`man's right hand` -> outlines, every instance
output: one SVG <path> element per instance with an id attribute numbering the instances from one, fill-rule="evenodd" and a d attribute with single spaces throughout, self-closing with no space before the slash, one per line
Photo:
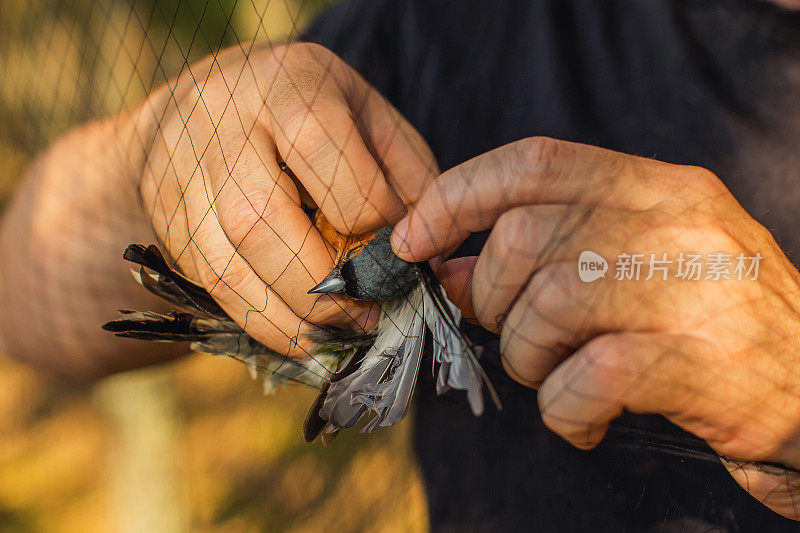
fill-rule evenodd
<path id="1" fill-rule="evenodd" d="M 187 276 L 203 285 L 228 313 L 256 339 L 280 353 L 302 358 L 309 346 L 304 334 L 316 324 L 362 327 L 372 320 L 368 310 L 331 296 L 306 294 L 333 269 L 333 250 L 306 215 L 300 204 L 313 202 L 340 233 L 359 233 L 397 222 L 439 171 L 424 140 L 381 95 L 339 58 L 323 47 L 310 44 L 294 44 L 273 48 L 255 44 L 248 51 L 236 47 L 192 67 L 149 100 L 136 114 L 138 124 L 158 124 L 148 149 L 140 186 L 143 204 L 157 234 L 171 256 Z M 299 184 L 278 168 L 282 160 L 293 170 Z"/>

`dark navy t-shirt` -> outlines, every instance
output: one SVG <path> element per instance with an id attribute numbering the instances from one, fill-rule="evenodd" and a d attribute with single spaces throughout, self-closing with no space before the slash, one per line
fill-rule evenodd
<path id="1" fill-rule="evenodd" d="M 800 16 L 755 0 L 357 0 L 339 4 L 319 18 L 305 37 L 331 48 L 377 87 L 427 139 L 443 170 L 503 144 L 538 134 L 582 142 L 674 163 L 700 165 L 717 173 L 750 214 L 771 230 L 795 265 L 800 259 Z M 505 407 L 474 419 L 459 392 L 435 398 L 429 372 L 422 371 L 417 394 L 415 445 L 426 483 L 432 529 L 439 531 L 779 531 L 795 529 L 796 524 L 768 510 L 744 492 L 718 463 L 625 446 L 625 434 L 588 453 L 576 450 L 542 426 L 535 391 L 517 385 L 504 375 L 497 360 L 497 339 L 474 327 L 471 334 L 490 348 L 484 363 Z M 625 415 L 623 422 L 664 435 L 687 436 L 660 417 Z M 477 255 L 486 234 L 474 235 L 458 253 Z"/>

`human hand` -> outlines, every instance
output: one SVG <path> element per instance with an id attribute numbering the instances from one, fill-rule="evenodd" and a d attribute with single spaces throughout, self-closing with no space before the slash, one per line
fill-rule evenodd
<path id="1" fill-rule="evenodd" d="M 576 446 L 590 449 L 602 439 L 610 421 L 624 410 L 640 413 L 659 413 L 706 440 L 719 454 L 746 462 L 723 462 L 741 486 L 776 512 L 800 519 L 800 476 L 795 472 L 765 468 L 746 461 L 772 461 L 800 468 L 800 277 L 768 231 L 746 213 L 716 176 L 702 168 L 672 165 L 588 146 L 543 138 L 531 138 L 503 146 L 447 171 L 435 181 L 393 233 L 393 247 L 404 260 L 425 260 L 454 247 L 472 232 L 494 228 L 480 256 L 445 262 L 443 276 L 467 315 L 473 310 L 482 326 L 500 334 L 502 363 L 514 380 L 537 389 L 543 423 Z M 677 259 L 682 254 L 729 254 L 733 274 L 737 256 L 761 256 L 757 279 L 716 279 L 705 272 L 695 282 L 676 275 L 676 262 L 666 274 L 657 271 L 649 280 L 646 264 L 639 279 L 615 279 L 613 263 L 607 276 L 587 284 L 578 277 L 578 257 L 588 249 L 611 261 L 623 253 Z M 457 291 L 466 281 L 471 290 Z"/>
<path id="2" fill-rule="evenodd" d="M 363 326 L 374 319 L 374 312 L 334 296 L 306 294 L 333 269 L 334 251 L 306 215 L 300 203 L 317 206 L 338 233 L 357 234 L 398 221 L 439 170 L 426 143 L 398 112 L 342 60 L 321 46 L 300 43 L 273 48 L 256 44 L 249 50 L 234 48 L 191 68 L 138 111 L 139 122 L 146 125 L 157 117 L 160 124 L 146 162 L 140 188 L 144 205 L 161 242 L 186 275 L 203 286 L 250 335 L 277 352 L 303 358 L 311 347 L 304 334 L 320 323 L 348 327 Z M 281 160 L 293 170 L 297 181 L 279 169 Z M 165 112 L 151 102 L 170 99 Z"/>

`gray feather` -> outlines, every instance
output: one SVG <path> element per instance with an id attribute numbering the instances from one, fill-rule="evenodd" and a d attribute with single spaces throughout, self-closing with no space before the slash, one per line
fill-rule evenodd
<path id="1" fill-rule="evenodd" d="M 471 410 L 476 416 L 480 416 L 484 410 L 482 387 L 483 381 L 482 376 L 483 372 L 471 347 L 459 329 L 454 329 L 447 319 L 451 317 L 457 325 L 460 320 L 460 311 L 446 296 L 439 301 L 434 301 L 429 290 L 425 290 L 425 307 L 439 312 L 425 313 L 426 322 L 432 334 L 434 361 L 440 364 L 436 388 L 439 395 L 451 388 L 466 391 Z M 438 303 L 442 303 L 448 307 L 449 315 L 439 309 Z"/>
<path id="2" fill-rule="evenodd" d="M 169 266 L 155 246 L 132 245 L 125 251 L 125 258 L 140 265 L 133 274 L 147 290 L 165 300 L 181 311 L 165 314 L 121 310 L 121 318 L 103 326 L 120 336 L 154 340 L 191 341 L 193 350 L 214 355 L 226 355 L 245 362 L 254 377 L 263 376 L 265 394 L 290 381 L 297 381 L 323 389 L 306 422 L 306 438 L 311 440 L 320 434 L 324 443 L 330 442 L 342 428 L 352 427 L 366 416 L 371 418 L 361 431 L 367 432 L 399 422 L 408 412 L 421 362 L 427 329 L 431 330 L 434 365 L 439 367 L 435 390 L 441 394 L 452 388 L 466 391 L 472 413 L 480 415 L 484 408 L 482 389 L 484 382 L 499 408 L 499 402 L 477 359 L 479 354 L 459 328 L 460 312 L 447 298 L 429 265 L 405 263 L 394 256 L 389 245 L 390 229 L 384 228 L 361 252 L 342 267 L 353 271 L 348 279 L 354 279 L 356 270 L 362 274 L 356 287 L 361 291 L 356 296 L 384 303 L 378 326 L 374 332 L 355 332 L 333 328 L 319 329 L 308 336 L 317 347 L 306 359 L 296 361 L 276 353 L 251 337 L 231 319 L 205 290 Z"/>
<path id="3" fill-rule="evenodd" d="M 379 323 L 376 337 L 359 368 L 348 377 L 332 384 L 319 415 L 339 427 L 347 427 L 357 422 L 352 417 L 357 413 L 373 413 L 374 419 L 362 430 L 369 432 L 380 426 L 390 425 L 402 419 L 409 407 L 420 363 L 424 341 L 423 287 L 419 285 L 409 296 L 398 303 L 386 307 Z"/>

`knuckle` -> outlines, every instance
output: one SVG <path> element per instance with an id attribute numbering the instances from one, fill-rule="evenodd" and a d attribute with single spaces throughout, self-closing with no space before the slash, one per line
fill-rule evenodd
<path id="1" fill-rule="evenodd" d="M 697 185 L 701 187 L 716 191 L 723 190 L 727 190 L 720 179 L 711 171 L 702 167 L 694 166 L 683 167 L 687 170 L 687 176 Z"/>
<path id="2" fill-rule="evenodd" d="M 325 78 L 325 72 L 311 65 L 307 57 L 300 57 L 296 48 L 290 46 L 286 51 L 285 56 L 279 67 L 270 91 L 267 96 L 267 101 L 274 110 L 285 109 L 291 109 L 299 103 L 308 104 L 313 96 L 317 93 Z"/>
<path id="3" fill-rule="evenodd" d="M 348 150 L 346 143 L 360 142 L 361 137 L 343 102 L 325 97 L 318 97 L 312 105 L 308 106 L 302 104 L 282 118 L 279 126 L 281 135 L 289 145 L 286 162 L 291 166 L 296 165 L 302 169 L 311 167 L 312 179 L 317 180 L 327 187 L 331 185 L 336 174 L 353 174 L 355 163 L 345 155 Z"/>
<path id="4" fill-rule="evenodd" d="M 299 254 L 302 247 L 302 242 L 297 246 L 288 244 L 297 238 L 297 228 L 290 222 L 296 218 L 298 207 L 290 202 L 270 202 L 267 197 L 254 204 L 259 217 L 256 225 L 260 224 L 259 231 L 253 237 L 258 239 L 255 245 L 262 249 L 269 249 L 275 246 L 288 247 L 293 254 Z"/>
<path id="5" fill-rule="evenodd" d="M 564 161 L 568 154 L 568 143 L 547 137 L 536 136 L 538 137 L 530 137 L 517 142 L 517 158 L 520 169 L 524 174 L 547 174 L 550 169 L 557 168 L 562 161 Z"/>
<path id="6" fill-rule="evenodd" d="M 612 388 L 613 384 L 619 381 L 622 377 L 630 374 L 633 368 L 632 351 L 626 343 L 614 334 L 607 334 L 596 337 L 583 347 L 585 363 L 588 371 L 594 374 L 596 382 L 602 390 Z"/>
<path id="7" fill-rule="evenodd" d="M 702 167 L 690 165 L 673 166 L 674 170 L 667 175 L 673 186 L 678 197 L 685 197 L 687 192 L 694 195 L 700 195 L 701 199 L 713 202 L 718 199 L 721 195 L 730 195 L 729 191 L 715 173 Z"/>
<path id="8" fill-rule="evenodd" d="M 556 228 L 551 227 L 550 220 L 553 213 L 549 206 L 523 206 L 514 208 L 506 212 L 499 218 L 492 231 L 489 240 L 493 241 L 493 247 L 500 260 L 523 260 L 538 263 L 540 255 L 544 249 L 559 237 Z"/>
<path id="9" fill-rule="evenodd" d="M 536 323 L 537 327 L 549 330 L 556 327 L 563 334 L 569 326 L 564 324 L 565 320 L 563 311 L 574 299 L 574 289 L 559 268 L 546 267 L 543 272 L 537 272 L 528 284 L 516 305 L 523 306 L 527 311 L 531 324 Z"/>
<path id="10" fill-rule="evenodd" d="M 293 102 L 283 107 L 276 115 L 282 135 L 291 143 L 293 148 L 304 158 L 308 157 L 328 146 L 332 142 L 321 121 L 325 111 L 325 103 L 316 99 L 310 104 L 295 98 Z"/>
<path id="11" fill-rule="evenodd" d="M 751 252 L 756 251 L 758 247 L 762 247 L 769 243 L 769 245 L 776 245 L 775 237 L 771 231 L 765 226 L 754 220 L 752 222 L 752 231 L 755 238 L 754 241 L 756 245 L 751 247 L 747 251 Z"/>
<path id="12" fill-rule="evenodd" d="M 233 245 L 238 247 L 262 219 L 266 212 L 268 199 L 252 195 L 246 196 L 237 189 L 217 211 L 219 223 Z"/>
<path id="13" fill-rule="evenodd" d="M 486 306 L 483 310 L 484 315 L 481 319 L 483 323 L 502 329 L 504 335 L 508 336 L 515 331 L 529 330 L 534 324 L 544 321 L 550 324 L 554 324 L 566 304 L 576 300 L 577 288 L 564 263 L 548 265 L 537 271 L 526 285 L 521 286 L 519 293 L 512 298 L 509 302 L 497 303 L 493 306 Z"/>
<path id="14" fill-rule="evenodd" d="M 224 297 L 227 292 L 236 292 L 246 281 L 250 271 L 230 257 L 212 251 L 204 253 L 195 260 L 196 271 L 200 282 L 215 298 Z"/>
<path id="15" fill-rule="evenodd" d="M 565 263 L 557 263 L 548 265 L 538 270 L 532 278 L 525 291 L 525 299 L 529 305 L 533 306 L 542 314 L 551 314 L 563 306 L 565 302 L 575 302 L 578 297 L 577 276 L 573 275 L 572 266 Z"/>

